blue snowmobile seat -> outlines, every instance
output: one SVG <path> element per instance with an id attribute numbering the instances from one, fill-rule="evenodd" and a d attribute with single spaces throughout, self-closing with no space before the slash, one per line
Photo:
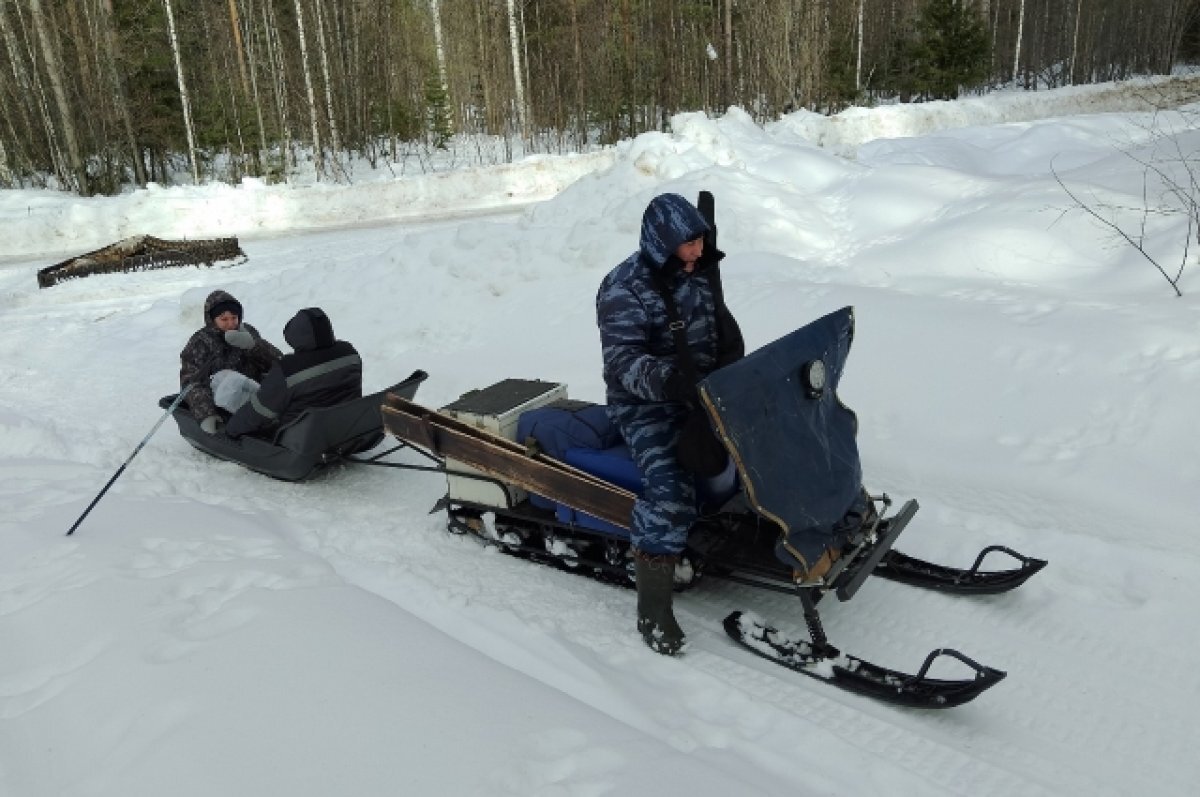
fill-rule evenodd
<path id="1" fill-rule="evenodd" d="M 642 488 L 641 475 L 626 445 L 621 443 L 607 448 L 574 447 L 566 450 L 562 459 L 568 464 L 640 495 Z M 573 524 L 622 537 L 628 538 L 628 530 L 562 504 L 556 504 L 555 509 L 556 517 L 559 521 Z"/>
<path id="2" fill-rule="evenodd" d="M 621 440 L 619 430 L 611 422 L 603 405 L 573 400 L 559 400 L 542 407 L 523 412 L 518 420 L 517 440 L 523 442 L 533 439 L 544 453 L 590 474 L 640 495 L 642 491 L 641 475 L 628 448 Z M 558 521 L 624 537 L 628 536 L 627 530 L 543 496 L 530 493 L 529 502 L 539 508 L 554 510 Z M 697 486 L 702 502 L 722 503 L 729 495 L 713 496 L 705 480 L 697 479 Z"/>
<path id="3" fill-rule="evenodd" d="M 566 450 L 563 459 L 566 463 L 621 487 L 639 494 L 642 489 L 641 474 L 633 460 L 631 453 L 624 443 L 604 448 L 574 447 Z"/>
<path id="4" fill-rule="evenodd" d="M 604 406 L 588 402 L 566 399 L 561 399 L 522 413 L 518 419 L 517 441 L 524 444 L 531 439 L 535 441 L 540 449 L 548 455 L 561 461 L 566 461 L 565 452 L 572 448 L 601 449 L 620 443 L 619 433 L 609 419 Z M 542 496 L 530 494 L 530 500 L 533 505 L 546 509 L 555 508 L 555 502 Z"/>

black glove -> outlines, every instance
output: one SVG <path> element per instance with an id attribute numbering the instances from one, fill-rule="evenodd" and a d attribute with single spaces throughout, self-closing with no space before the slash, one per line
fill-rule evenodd
<path id="1" fill-rule="evenodd" d="M 252 334 L 242 326 L 233 330 L 229 330 L 224 333 L 225 340 L 230 345 L 237 348 L 247 350 L 252 348 L 255 344 L 255 340 Z"/>
<path id="2" fill-rule="evenodd" d="M 694 386 L 688 385 L 681 371 L 675 369 L 667 379 L 664 385 L 664 393 L 667 400 L 691 405 L 695 402 L 696 394 Z"/>

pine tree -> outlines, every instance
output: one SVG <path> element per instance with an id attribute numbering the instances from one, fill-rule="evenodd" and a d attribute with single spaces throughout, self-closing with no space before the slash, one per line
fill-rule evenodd
<path id="1" fill-rule="evenodd" d="M 913 36 L 905 49 L 908 63 L 902 81 L 910 84 L 902 87 L 909 93 L 929 99 L 956 99 L 963 88 L 977 86 L 985 80 L 988 74 L 989 44 L 986 25 L 975 7 L 960 0 L 927 0 L 917 21 Z"/>
<path id="2" fill-rule="evenodd" d="M 448 92 L 439 78 L 435 75 L 428 78 L 426 82 L 424 94 L 426 117 L 426 130 L 433 146 L 443 150 L 453 134 Z"/>

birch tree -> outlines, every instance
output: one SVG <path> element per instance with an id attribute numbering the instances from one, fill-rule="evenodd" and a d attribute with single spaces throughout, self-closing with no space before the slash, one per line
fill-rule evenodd
<path id="1" fill-rule="evenodd" d="M 256 54 L 255 38 L 252 30 L 248 30 L 244 40 L 246 55 L 249 61 L 248 69 L 250 86 L 250 95 L 256 116 L 259 138 L 259 151 L 265 159 L 268 150 L 262 103 L 260 96 L 258 81 L 258 64 Z M 254 17 L 253 0 L 248 0 L 248 16 L 251 21 Z M 243 39 L 239 34 L 238 40 L 242 43 Z M 237 22 L 240 30 L 240 16 Z M 236 0 L 231 0 L 232 4 Z"/>
<path id="2" fill-rule="evenodd" d="M 1016 40 L 1014 54 L 1012 79 L 1015 86 L 1020 70 L 1020 59 L 1022 43 L 1025 12 L 1025 0 L 1020 0 L 1017 25 L 1016 30 Z"/>
<path id="3" fill-rule="evenodd" d="M 723 93 L 723 109 L 727 109 L 733 103 L 734 93 L 733 73 L 734 61 L 733 32 L 733 0 L 724 0 L 724 10 L 723 29 L 725 40 L 725 47 Z"/>
<path id="4" fill-rule="evenodd" d="M 52 91 L 58 110 L 71 170 L 77 189 L 85 196 L 90 193 L 85 165 L 82 157 L 72 113 L 65 86 L 65 75 L 56 49 L 50 36 L 40 0 L 30 0 L 31 21 L 41 49 Z"/>
<path id="5" fill-rule="evenodd" d="M 449 86 L 445 48 L 440 9 L 440 0 L 429 0 L 429 5 L 433 31 L 436 61 L 440 85 L 443 92 L 449 95 Z"/>
<path id="6" fill-rule="evenodd" d="M 1079 40 L 1080 22 L 1082 15 L 1082 6 L 1083 0 L 1077 0 L 1076 4 L 1069 63 L 1068 70 L 1068 84 L 1074 84 L 1075 79 Z"/>
<path id="7" fill-rule="evenodd" d="M 22 140 L 27 142 L 24 150 L 30 149 L 35 132 L 35 126 L 30 116 L 27 103 L 18 100 L 22 97 L 28 100 L 36 96 L 31 81 L 21 56 L 22 50 L 8 18 L 5 1 L 0 0 L 0 37 L 3 41 L 8 55 L 14 82 L 14 90 L 18 97 L 11 105 L 18 111 L 24 135 L 18 135 L 16 126 L 17 122 L 9 114 L 5 114 L 6 120 L 12 129 L 12 138 L 15 147 L 19 147 Z M 54 161 L 54 148 L 52 124 L 47 115 L 44 121 L 47 129 L 52 164 Z"/>
<path id="8" fill-rule="evenodd" d="M 289 164 L 294 165 L 293 139 L 288 94 L 287 74 L 285 69 L 280 42 L 280 34 L 272 2 L 264 2 L 263 9 L 265 46 L 272 76 L 272 89 L 281 132 L 283 136 L 282 151 L 283 161 L 282 165 L 284 172 Z"/>
<path id="9" fill-rule="evenodd" d="M 523 138 L 528 138 L 527 115 L 524 83 L 521 66 L 521 52 L 515 13 L 515 0 L 507 0 L 507 9 L 515 98 L 515 111 L 518 130 Z"/>
<path id="10" fill-rule="evenodd" d="M 4 144 L 3 137 L 0 137 L 0 188 L 11 188 L 15 186 L 12 169 L 10 165 L 7 150 Z"/>
<path id="11" fill-rule="evenodd" d="M 228 0 L 228 9 L 231 31 L 233 38 L 235 55 L 238 67 L 241 86 L 244 94 L 248 97 L 251 92 L 243 43 L 239 12 L 236 0 Z"/>
<path id="12" fill-rule="evenodd" d="M 311 126 L 317 180 L 324 174 L 324 155 L 320 135 L 317 106 L 309 62 L 301 0 L 295 0 L 298 36 L 301 56 L 302 69 L 306 90 Z"/>
<path id="13" fill-rule="evenodd" d="M 587 125 L 587 113 L 585 67 L 582 47 L 580 25 L 578 10 L 578 0 L 570 0 L 570 18 L 572 37 L 572 46 L 575 63 L 575 109 L 574 114 L 577 130 L 583 145 L 586 145 L 588 136 Z"/>
<path id="14" fill-rule="evenodd" d="M 317 24 L 317 38 L 323 79 L 327 121 L 330 133 L 331 164 L 335 179 L 339 181 L 346 177 L 340 160 L 341 144 L 332 95 L 332 79 L 329 63 L 324 21 L 321 0 L 315 0 L 314 5 Z"/>
<path id="15" fill-rule="evenodd" d="M 864 14 L 865 0 L 859 0 L 857 23 L 856 61 L 855 70 L 855 88 L 856 92 L 861 92 L 862 88 L 862 69 L 864 42 Z"/>
<path id="16" fill-rule="evenodd" d="M 194 128 L 191 111 L 191 103 L 183 67 L 182 55 L 177 34 L 171 0 L 163 0 L 166 14 L 169 38 L 174 59 L 176 74 L 180 95 L 193 182 L 199 184 L 199 169 Z"/>
<path id="17" fill-rule="evenodd" d="M 129 150 L 136 182 L 140 186 L 145 186 L 147 182 L 146 170 L 140 154 L 131 113 L 125 76 L 118 62 L 118 54 L 119 48 L 113 14 L 112 0 L 101 0 L 99 7 L 101 19 L 99 35 L 102 41 L 103 51 L 115 106 L 126 138 L 126 145 Z"/>

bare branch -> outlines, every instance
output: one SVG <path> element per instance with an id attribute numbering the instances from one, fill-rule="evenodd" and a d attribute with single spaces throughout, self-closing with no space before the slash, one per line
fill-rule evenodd
<path id="1" fill-rule="evenodd" d="M 1183 296 L 1178 286 L 1179 276 L 1173 279 L 1159 263 L 1146 250 L 1141 242 L 1144 238 L 1145 214 L 1142 219 L 1142 239 L 1134 240 L 1129 234 L 1116 223 L 1102 216 L 1092 207 L 1076 196 L 1066 184 L 1052 164 L 1051 171 L 1056 181 L 1066 194 L 1075 202 L 1077 206 L 1102 224 L 1113 231 L 1152 265 L 1171 286 L 1177 296 Z M 1191 222 L 1192 216 L 1189 215 L 1189 241 L 1191 234 Z M 1187 246 L 1185 244 L 1184 255 L 1185 259 L 1187 254 Z M 1183 266 L 1179 268 L 1181 275 Z"/>

